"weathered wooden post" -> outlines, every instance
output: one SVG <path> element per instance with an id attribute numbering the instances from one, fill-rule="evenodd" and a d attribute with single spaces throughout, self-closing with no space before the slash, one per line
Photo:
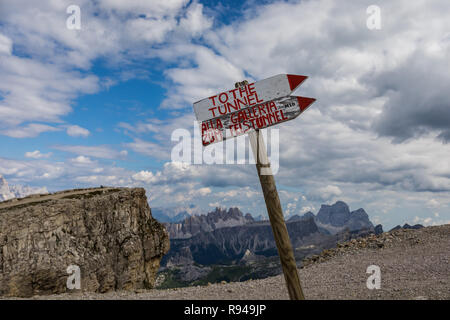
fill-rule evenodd
<path id="1" fill-rule="evenodd" d="M 276 187 L 275 180 L 270 167 L 270 165 L 262 134 L 257 130 L 249 133 L 250 142 L 256 162 L 256 166 L 262 189 L 272 230 L 278 251 L 281 264 L 289 296 L 291 300 L 304 300 L 304 296 L 297 269 L 294 253 L 285 222 L 279 197 Z"/>
<path id="2" fill-rule="evenodd" d="M 271 170 L 266 148 L 262 135 L 259 130 L 282 122 L 294 119 L 313 103 L 316 99 L 300 97 L 293 97 L 289 95 L 308 77 L 297 75 L 289 75 L 283 74 L 250 84 L 246 81 L 235 83 L 235 89 L 226 91 L 194 103 L 194 110 L 201 127 L 203 146 L 232 137 L 248 133 L 252 150 L 256 163 L 257 172 L 259 177 L 272 229 L 279 255 L 288 291 L 291 300 L 303 300 L 304 296 L 299 278 L 292 245 L 289 237 L 273 175 Z"/>

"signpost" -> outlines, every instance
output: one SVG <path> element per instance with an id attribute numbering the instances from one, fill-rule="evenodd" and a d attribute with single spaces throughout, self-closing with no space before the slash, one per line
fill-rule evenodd
<path id="1" fill-rule="evenodd" d="M 197 121 L 201 122 L 202 141 L 204 146 L 250 132 L 250 131 L 269 127 L 276 124 L 296 118 L 300 114 L 315 101 L 315 99 L 291 96 L 292 92 L 307 78 L 306 76 L 281 74 L 276 76 L 250 84 L 246 83 L 233 89 L 222 92 L 194 103 L 194 111 L 196 115 Z"/>
<path id="2" fill-rule="evenodd" d="M 247 133 L 248 133 L 256 164 L 257 171 L 263 192 L 267 210 L 279 255 L 288 291 L 291 300 L 303 300 L 304 297 L 299 278 L 293 250 L 289 237 L 274 179 L 271 169 L 262 135 L 259 130 L 280 123 L 294 119 L 313 103 L 316 99 L 291 96 L 292 92 L 307 78 L 306 76 L 282 74 L 250 84 L 246 81 L 236 84 L 235 89 L 222 92 L 194 103 L 194 110 L 201 127 L 203 146 Z"/>

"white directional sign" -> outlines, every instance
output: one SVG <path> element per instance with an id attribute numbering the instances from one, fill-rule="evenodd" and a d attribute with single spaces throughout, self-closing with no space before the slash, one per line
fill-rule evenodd
<path id="1" fill-rule="evenodd" d="M 294 119 L 315 101 L 315 99 L 309 98 L 290 96 L 293 91 L 307 78 L 306 76 L 281 74 L 276 76 L 217 94 L 194 103 L 194 109 L 197 119 L 200 123 L 203 145 L 206 145 L 244 134 L 252 130 L 265 128 L 282 122 Z"/>
<path id="2" fill-rule="evenodd" d="M 241 109 L 247 106 L 252 106 L 290 95 L 307 77 L 299 75 L 294 75 L 280 74 L 242 87 L 229 90 L 222 92 L 194 103 L 194 111 L 198 121 L 202 121 L 218 117 Z"/>
<path id="3" fill-rule="evenodd" d="M 209 120 L 203 121 L 201 127 L 203 145 L 207 145 L 216 142 L 248 133 L 250 130 L 266 128 L 295 118 L 301 114 L 305 109 L 315 101 L 315 99 L 291 96 L 288 96 L 254 106 L 250 107 Z"/>

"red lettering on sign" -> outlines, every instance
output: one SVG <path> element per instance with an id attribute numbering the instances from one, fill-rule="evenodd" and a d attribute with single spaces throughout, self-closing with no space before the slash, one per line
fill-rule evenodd
<path id="1" fill-rule="evenodd" d="M 233 111 L 230 109 L 234 109 L 236 111 L 240 109 L 240 108 L 235 105 L 231 104 L 233 103 L 227 102 L 227 106 L 228 112 L 229 112 Z M 236 100 L 234 100 L 234 101 L 236 105 Z"/>
<path id="2" fill-rule="evenodd" d="M 213 104 L 214 107 L 215 105 L 215 98 L 218 96 L 216 95 L 208 98 L 211 100 L 212 100 Z"/>
<path id="3" fill-rule="evenodd" d="M 236 95 L 236 91 L 239 90 L 237 88 L 229 91 L 230 92 L 233 94 L 233 99 L 237 99 Z"/>
<path id="4" fill-rule="evenodd" d="M 219 101 L 223 104 L 225 104 L 228 100 L 228 94 L 225 92 L 224 92 L 220 94 L 219 97 Z M 222 97 L 225 96 L 225 100 L 222 100 Z"/>
<path id="5" fill-rule="evenodd" d="M 278 109 L 277 108 L 274 102 L 272 100 L 269 104 L 270 109 L 269 109 L 270 111 L 268 112 L 274 112 Z"/>
<path id="6" fill-rule="evenodd" d="M 243 105 L 243 107 L 247 106 L 247 98 L 245 97 L 243 97 L 243 100 L 242 100 L 238 98 L 234 101 L 236 101 L 236 105 L 240 106 L 239 107 L 240 110 L 242 107 Z"/>
<path id="7" fill-rule="evenodd" d="M 254 83 L 252 83 L 248 85 L 248 95 L 252 95 L 256 93 L 254 85 Z"/>
<path id="8" fill-rule="evenodd" d="M 214 110 L 218 108 L 216 107 L 212 107 L 214 108 L 209 108 L 209 109 L 212 113 L 214 118 L 215 117 L 216 117 Z"/>
<path id="9" fill-rule="evenodd" d="M 241 97 L 243 97 L 243 92 L 244 94 L 244 91 L 247 96 L 249 95 L 248 90 L 248 86 L 242 86 L 244 87 L 240 87 L 238 88 L 240 96 Z"/>
<path id="10" fill-rule="evenodd" d="M 255 97 L 251 95 L 249 96 L 247 96 L 248 101 L 248 105 L 251 106 L 256 104 Z"/>
<path id="11" fill-rule="evenodd" d="M 218 108 L 220 114 L 222 115 L 227 114 L 227 109 L 226 105 L 223 105 L 222 108 L 223 106 L 223 110 L 222 112 L 221 107 L 220 105 Z"/>
<path id="12" fill-rule="evenodd" d="M 260 103 L 264 101 L 263 99 L 259 99 L 259 98 L 256 92 L 255 91 L 256 101 L 258 103 Z"/>

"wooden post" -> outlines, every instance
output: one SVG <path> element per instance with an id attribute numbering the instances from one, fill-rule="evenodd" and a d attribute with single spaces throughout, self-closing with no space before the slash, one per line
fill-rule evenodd
<path id="1" fill-rule="evenodd" d="M 279 255 L 290 299 L 293 300 L 305 300 L 299 278 L 296 263 L 292 246 L 288 233 L 281 206 L 275 182 L 270 166 L 267 153 L 262 135 L 259 130 L 249 132 L 249 137 L 254 157 L 256 161 L 256 166 L 262 189 L 272 229 Z"/>
<path id="2" fill-rule="evenodd" d="M 289 295 L 291 300 L 304 300 L 304 297 L 299 278 L 296 263 L 292 246 L 288 233 L 283 214 L 274 178 L 270 166 L 266 149 L 263 138 L 259 130 L 249 132 L 249 138 L 256 164 L 257 170 L 264 196 L 269 218 L 279 255 Z M 246 80 L 235 84 L 236 88 L 249 84 Z"/>

